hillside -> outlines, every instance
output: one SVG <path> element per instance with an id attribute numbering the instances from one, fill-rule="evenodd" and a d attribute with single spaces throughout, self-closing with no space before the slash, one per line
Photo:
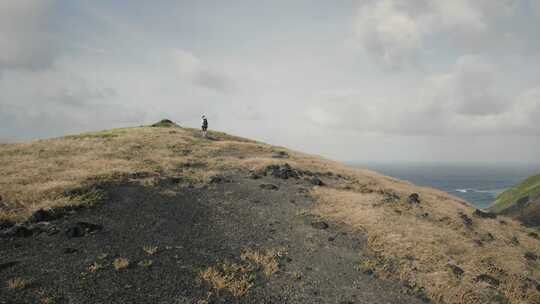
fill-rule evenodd
<path id="1" fill-rule="evenodd" d="M 171 123 L 162 123 L 152 127 L 123 128 L 18 144 L 0 144 L 0 303 L 400 303 L 540 303 L 540 242 L 537 232 L 511 219 L 476 210 L 465 202 L 437 190 L 421 187 L 367 170 L 354 169 L 323 158 L 217 132 L 209 132 L 209 138 L 202 138 L 198 130 L 183 128 Z"/>
<path id="2" fill-rule="evenodd" d="M 494 212 L 510 216 L 517 219 L 530 226 L 540 226 L 540 174 L 528 178 L 522 182 L 502 193 L 497 197 L 490 209 Z"/>

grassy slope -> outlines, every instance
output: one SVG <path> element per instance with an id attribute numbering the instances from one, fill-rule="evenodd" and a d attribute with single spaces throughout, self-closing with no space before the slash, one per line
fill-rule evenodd
<path id="1" fill-rule="evenodd" d="M 532 201 L 540 196 L 540 174 L 536 175 L 528 178 L 524 181 L 515 186 L 500 194 L 495 201 L 490 209 L 496 212 L 501 212 L 515 205 L 519 199 L 528 196 Z"/>
<path id="2" fill-rule="evenodd" d="M 144 176 L 143 184 L 151 186 L 166 177 L 177 177 L 196 185 L 204 184 L 214 175 L 259 170 L 271 164 L 288 163 L 295 168 L 317 172 L 331 172 L 346 177 L 346 182 L 324 187 L 315 187 L 310 193 L 319 202 L 306 212 L 348 225 L 359 233 L 367 233 L 369 246 L 375 256 L 357 266 L 361 269 L 368 268 L 381 277 L 397 278 L 415 289 L 422 290 L 436 303 L 486 303 L 500 296 L 516 303 L 540 301 L 540 294 L 535 286 L 540 279 L 540 266 L 538 261 L 527 260 L 524 256 L 526 252 L 540 252 L 540 241 L 526 228 L 512 219 L 482 219 L 472 217 L 473 208 L 461 200 L 439 191 L 420 187 L 366 170 L 353 169 L 325 159 L 216 132 L 209 133 L 213 140 L 201 138 L 197 130 L 173 127 L 167 128 L 143 127 L 111 130 L 21 144 L 0 145 L 0 219 L 22 220 L 38 209 L 72 204 L 91 203 L 94 197 L 83 191 L 68 191 L 74 189 L 87 189 L 100 180 L 121 180 L 134 173 Z M 387 192 L 397 193 L 401 198 L 400 202 L 384 203 L 382 199 Z M 412 193 L 420 193 L 421 203 L 417 205 L 406 204 L 406 197 Z M 499 284 L 491 288 L 478 277 L 488 275 L 497 279 Z M 278 151 L 285 151 L 291 156 L 287 159 L 276 159 L 271 156 Z M 452 273 L 449 263 L 458 266 L 465 272 L 459 276 Z M 471 225 L 464 224 L 464 215 L 473 220 Z"/>

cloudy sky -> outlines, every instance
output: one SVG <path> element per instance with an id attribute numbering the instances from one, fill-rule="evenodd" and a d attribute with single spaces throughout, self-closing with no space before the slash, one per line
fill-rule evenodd
<path id="1" fill-rule="evenodd" d="M 503 161 L 540 162 L 540 19 L 540 0 L 483 0 L 245 1 L 123 1 L 1 0 L 0 5 L 0 142 L 17 142 L 84 131 L 145 124 L 167 117 L 187 126 L 198 127 L 201 113 L 208 115 L 211 128 L 345 161 Z"/>

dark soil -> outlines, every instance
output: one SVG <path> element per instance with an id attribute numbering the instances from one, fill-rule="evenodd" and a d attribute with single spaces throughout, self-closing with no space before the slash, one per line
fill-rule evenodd
<path id="1" fill-rule="evenodd" d="M 246 173 L 221 178 L 227 182 L 217 182 L 201 188 L 191 188 L 166 183 L 160 188 L 146 188 L 134 183 L 110 187 L 107 201 L 93 208 L 80 210 L 73 214 L 47 222 L 38 222 L 40 230 L 27 237 L 0 237 L 0 303 L 38 303 L 48 298 L 54 303 L 192 303 L 205 299 L 210 303 L 421 303 L 419 299 L 403 293 L 405 288 L 396 283 L 379 280 L 356 269 L 365 252 L 365 236 L 350 231 L 346 226 L 311 217 L 307 211 L 314 201 L 302 190 L 313 186 L 310 181 L 302 179 L 282 179 L 269 176 L 251 180 Z M 242 250 L 248 248 L 260 250 L 284 247 L 288 253 L 280 261 L 280 270 L 269 278 L 258 274 L 254 285 L 244 297 L 235 298 L 226 291 L 215 291 L 197 276 L 200 271 L 227 260 L 238 261 Z M 25 278 L 29 284 L 22 290 L 9 290 L 6 285 L 7 280 L 16 277 Z M 111 262 L 118 257 L 127 258 L 131 263 L 127 269 L 116 271 Z M 143 251 L 143 246 L 158 246 L 158 252 L 150 256 Z M 88 267 L 95 262 L 103 267 L 95 272 L 89 272 Z M 144 260 L 152 260 L 152 265 L 148 267 L 137 265 Z"/>

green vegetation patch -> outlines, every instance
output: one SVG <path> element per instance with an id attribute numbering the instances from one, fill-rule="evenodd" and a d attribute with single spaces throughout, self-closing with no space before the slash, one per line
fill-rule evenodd
<path id="1" fill-rule="evenodd" d="M 540 174 L 538 174 L 528 178 L 524 181 L 517 185 L 500 194 L 496 199 L 490 209 L 495 212 L 500 212 L 506 209 L 515 205 L 519 200 L 528 196 L 531 201 L 535 199 L 540 196 Z"/>
<path id="2" fill-rule="evenodd" d="M 97 203 L 106 199 L 106 193 L 104 190 L 96 188 L 89 188 L 91 187 L 86 188 L 82 187 L 83 188 L 70 189 L 65 191 L 64 195 L 72 201 L 76 202 L 80 205 L 92 206 Z"/>
<path id="3" fill-rule="evenodd" d="M 121 128 L 123 129 L 115 129 L 103 131 L 96 132 L 92 132 L 84 133 L 76 135 L 70 135 L 65 137 L 65 138 L 70 139 L 80 140 L 91 139 L 110 139 L 115 138 L 127 133 L 127 129 Z"/>

